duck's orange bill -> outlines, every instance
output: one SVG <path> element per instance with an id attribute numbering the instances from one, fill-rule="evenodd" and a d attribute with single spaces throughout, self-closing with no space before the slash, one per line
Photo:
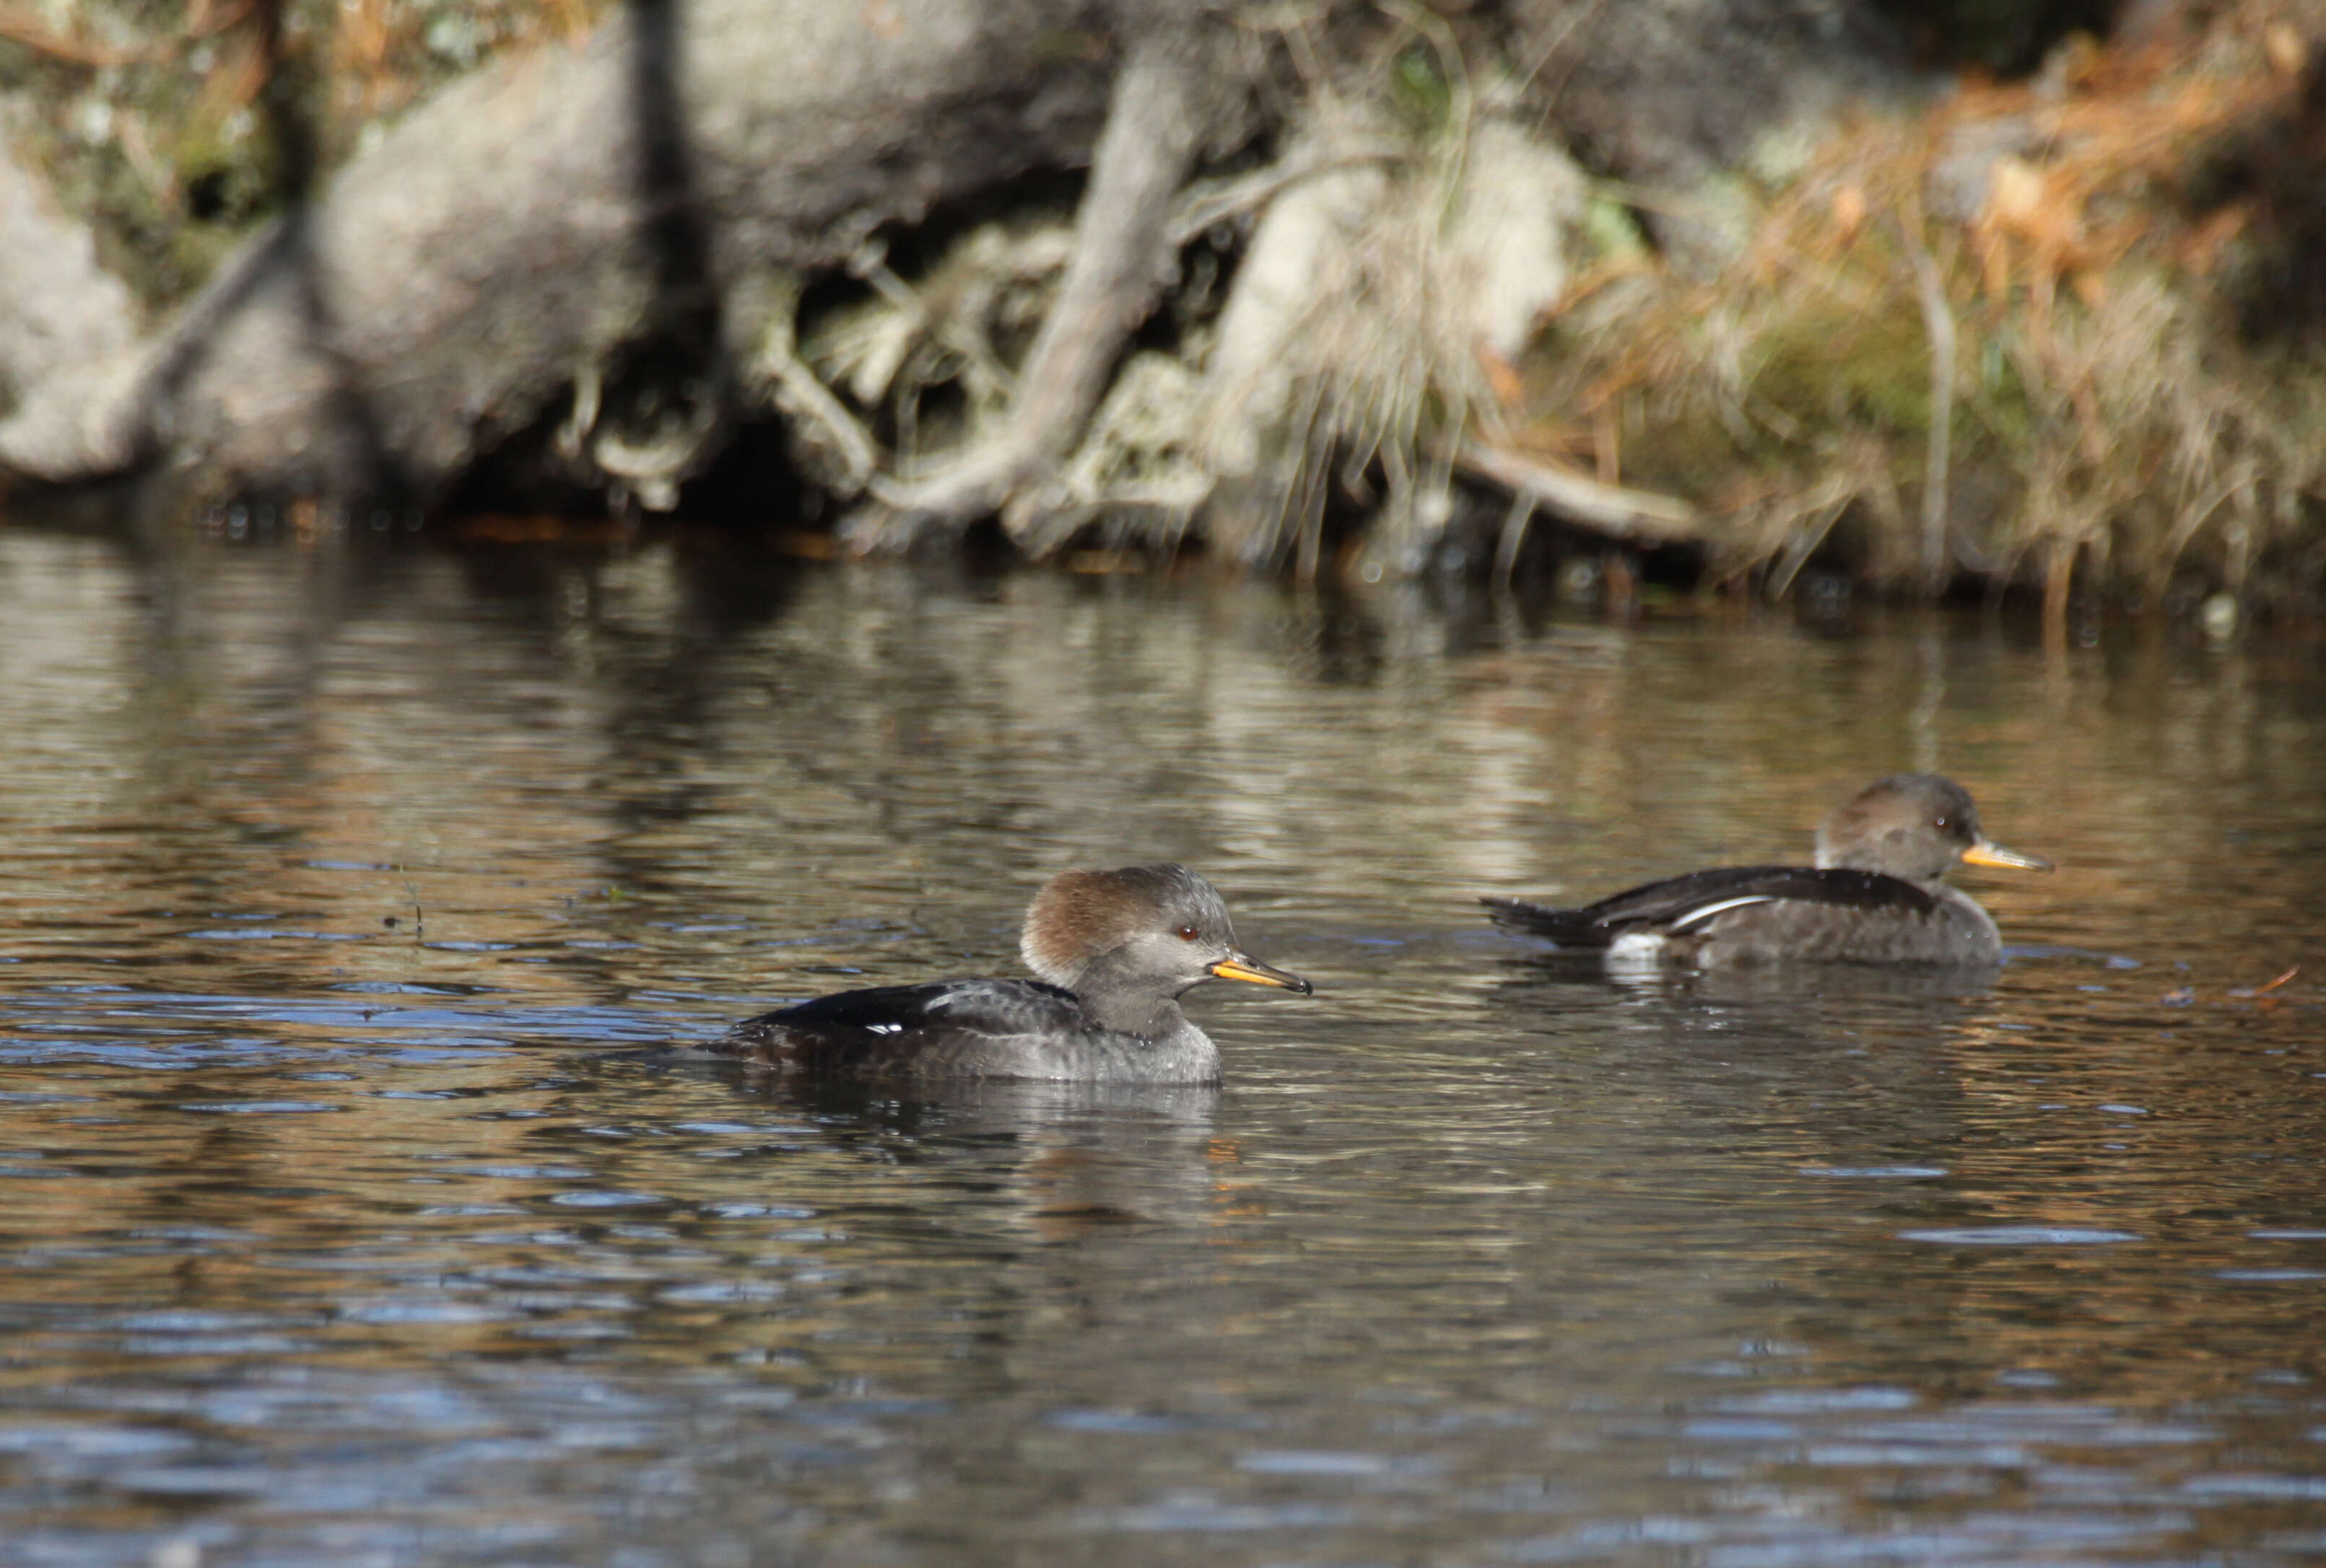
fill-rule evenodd
<path id="1" fill-rule="evenodd" d="M 1964 863 L 1986 867 L 2049 872 L 2054 868 L 2049 860 L 2009 849 L 1982 837 L 1961 855 Z"/>
<path id="2" fill-rule="evenodd" d="M 1241 954 L 1220 960 L 1210 966 L 1208 971 L 1214 978 L 1249 982 L 1283 988 L 1306 995 L 1313 993 L 1313 986 L 1308 980 Z"/>

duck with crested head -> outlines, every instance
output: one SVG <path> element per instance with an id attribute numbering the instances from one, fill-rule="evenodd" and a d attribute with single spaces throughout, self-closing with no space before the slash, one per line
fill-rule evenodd
<path id="1" fill-rule="evenodd" d="M 1561 948 L 1657 960 L 1706 969 L 1776 962 L 1991 965 L 2001 961 L 2000 932 L 1986 911 L 1942 878 L 1957 864 L 2049 871 L 2050 862 L 1998 846 L 1984 835 L 1973 799 L 1960 785 L 1934 774 L 1901 774 L 1880 779 L 1841 803 L 1818 829 L 1815 865 L 1723 868 L 1646 884 L 1580 908 L 1557 908 L 1509 898 L 1484 897 L 1495 924 L 1517 932 L 1547 937 Z"/>
<path id="2" fill-rule="evenodd" d="M 1209 881 L 1182 865 L 1164 863 L 1105 871 L 1075 869 L 1057 874 L 1035 896 L 1025 915 L 1019 951 L 1037 979 L 972 979 L 845 991 L 748 1019 L 705 1048 L 794 1072 L 916 1078 L 998 1078 L 1168 1085 L 1212 1085 L 1221 1078 L 1218 1048 L 1180 1008 L 1178 997 L 1209 979 L 1239 980 L 1312 995 L 1309 981 L 1252 958 L 1238 945 L 1224 903 Z"/>

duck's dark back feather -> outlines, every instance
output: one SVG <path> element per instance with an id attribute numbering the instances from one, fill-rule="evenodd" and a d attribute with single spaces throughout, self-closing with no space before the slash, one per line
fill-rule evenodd
<path id="1" fill-rule="evenodd" d="M 1931 892 L 1896 877 L 1853 869 L 1771 866 L 1709 869 L 1648 884 L 1578 908 L 1558 908 L 1496 896 L 1482 899 L 1495 923 L 1507 930 L 1545 937 L 1565 947 L 1605 948 L 1628 932 L 1679 929 L 1715 910 L 1781 901 L 1921 915 L 1930 914 L 1938 905 Z"/>
<path id="2" fill-rule="evenodd" d="M 970 979 L 859 989 L 820 997 L 742 1021 L 706 1047 L 712 1052 L 811 1072 L 879 1074 L 979 1071 L 979 1059 L 1008 1042 L 1090 1032 L 1092 1025 L 1075 993 L 1044 982 L 1015 979 Z"/>

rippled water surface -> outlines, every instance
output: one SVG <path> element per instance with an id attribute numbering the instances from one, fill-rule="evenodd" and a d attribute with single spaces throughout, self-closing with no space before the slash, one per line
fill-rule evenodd
<path id="1" fill-rule="evenodd" d="M 13 1564 L 1707 1563 L 2307 1563 L 2326 1555 L 2326 684 L 2316 639 L 2291 633 L 2221 647 L 2132 626 L 2063 651 L 1995 617 L 1895 618 L 1817 635 L 1781 620 L 1663 612 L 1635 625 L 1203 584 L 795 565 L 665 543 L 612 556 L 247 551 L 151 556 L 83 539 L 0 531 L 0 1559 Z M 664 1052 L 749 1010 L 851 984 L 1013 971 L 1016 915 L 1047 871 L 1169 856 L 1213 876 L 1254 952 L 1315 978 L 1314 999 L 1214 986 L 1194 999 L 1228 1059 L 1223 1090 L 1103 1094 L 1000 1085 L 935 1101 L 782 1086 Z M 2062 863 L 2051 878 L 1966 876 L 2014 945 L 2001 978 L 1624 981 L 1556 969 L 1475 917 L 1479 892 L 1587 896 L 1694 865 L 1794 855 L 1836 795 L 1900 766 L 1941 767 L 1976 790 L 1996 837 Z"/>

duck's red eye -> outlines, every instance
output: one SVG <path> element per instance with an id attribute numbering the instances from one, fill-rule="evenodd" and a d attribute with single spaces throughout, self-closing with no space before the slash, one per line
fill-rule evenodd
<path id="1" fill-rule="evenodd" d="M 1177 930 L 1177 933 L 1183 941 L 1195 942 L 1200 933 L 1196 926 L 1190 924 L 1179 926 Z"/>

